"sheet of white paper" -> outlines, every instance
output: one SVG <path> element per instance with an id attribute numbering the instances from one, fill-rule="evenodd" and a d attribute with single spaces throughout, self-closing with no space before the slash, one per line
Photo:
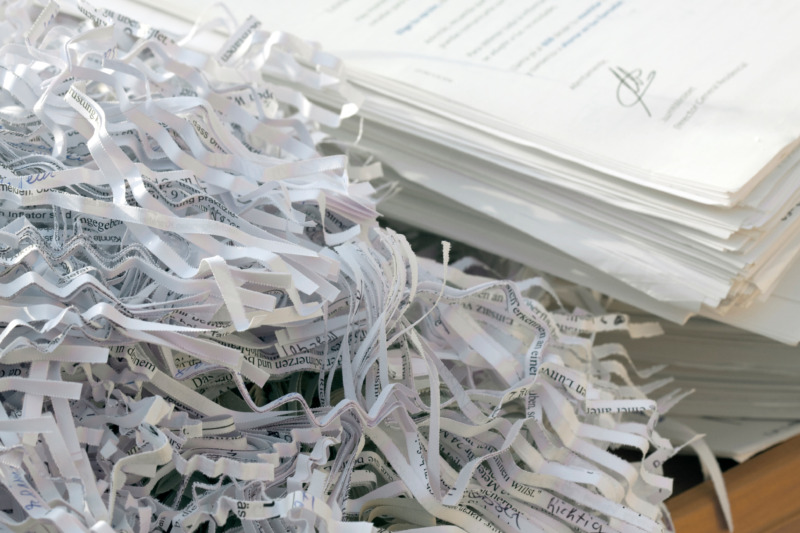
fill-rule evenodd
<path id="1" fill-rule="evenodd" d="M 781 160 L 800 135 L 800 98 L 795 77 L 783 67 L 799 55 L 793 31 L 800 17 L 797 7 L 781 2 L 682 2 L 647 6 L 621 0 L 561 2 L 543 1 L 523 6 L 511 2 L 410 0 L 400 3 L 307 0 L 288 9 L 273 1 L 234 6 L 240 17 L 252 11 L 269 25 L 315 39 L 347 61 L 357 80 L 360 72 L 402 84 L 404 97 L 448 115 L 451 120 L 477 123 L 529 145 L 543 147 L 564 157 L 661 190 L 718 203 L 728 203 L 743 196 Z M 180 14 L 207 3 L 176 0 L 162 7 Z"/>
<path id="2" fill-rule="evenodd" d="M 670 417 L 682 422 L 696 431 L 705 434 L 705 440 L 717 456 L 730 458 L 740 462 L 745 461 L 754 455 L 768 448 L 800 433 L 800 420 L 758 420 L 748 419 L 699 417 L 670 415 Z"/>

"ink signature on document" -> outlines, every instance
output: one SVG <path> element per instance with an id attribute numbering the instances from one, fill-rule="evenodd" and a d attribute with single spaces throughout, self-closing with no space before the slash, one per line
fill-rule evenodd
<path id="1" fill-rule="evenodd" d="M 650 111 L 643 99 L 646 93 L 653 81 L 656 75 L 656 71 L 651 71 L 645 76 L 643 70 L 639 68 L 631 70 L 627 70 L 619 67 L 609 69 L 619 82 L 616 92 L 616 97 L 619 104 L 625 107 L 632 107 L 640 104 L 648 116 L 652 116 Z"/>

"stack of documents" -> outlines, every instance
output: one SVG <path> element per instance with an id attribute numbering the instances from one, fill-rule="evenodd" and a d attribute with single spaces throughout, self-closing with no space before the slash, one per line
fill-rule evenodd
<path id="1" fill-rule="evenodd" d="M 233 7 L 241 19 L 253 12 L 265 26 L 315 40 L 346 61 L 351 78 L 367 96 L 363 109 L 364 123 L 351 125 L 361 145 L 377 153 L 405 179 L 403 191 L 382 207 L 385 213 L 584 284 L 678 323 L 697 313 L 789 343 L 800 342 L 800 263 L 800 172 L 796 168 L 800 130 L 800 94 L 797 76 L 790 67 L 800 58 L 800 41 L 796 37 L 800 7 L 788 2 L 692 2 L 688 0 L 644 6 L 626 1 L 519 2 L 476 0 L 453 2 L 428 0 L 374 1 L 322 0 L 285 6 L 275 0 Z M 210 1 L 174 0 L 160 8 L 187 15 Z"/>
<path id="2" fill-rule="evenodd" d="M 706 435 L 707 442 L 716 455 L 742 461 L 759 452 L 800 432 L 800 367 L 797 363 L 797 349 L 709 319 L 696 317 L 681 326 L 664 322 L 665 335 L 647 339 L 632 339 L 622 335 L 618 340 L 624 343 L 629 354 L 640 368 L 666 364 L 665 374 L 675 378 L 668 386 L 695 391 L 677 403 L 670 411 L 669 418 L 681 422 Z M 641 321 L 653 318 L 633 311 L 630 318 Z M 615 305 L 613 309 L 621 311 L 630 309 Z"/>

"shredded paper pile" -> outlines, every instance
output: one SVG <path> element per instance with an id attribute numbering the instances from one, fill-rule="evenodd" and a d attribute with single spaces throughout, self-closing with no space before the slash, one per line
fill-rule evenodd
<path id="1" fill-rule="evenodd" d="M 653 327 L 631 324 L 625 316 L 566 309 L 546 281 L 535 278 L 516 283 L 476 276 L 464 261 L 448 266 L 448 245 L 444 244 L 444 264 L 416 257 L 404 237 L 377 224 L 375 180 L 380 166 L 333 149 L 327 133 L 357 110 L 357 99 L 335 58 L 288 34 L 264 31 L 253 18 L 232 29 L 222 11 L 206 15 L 187 36 L 174 36 L 116 13 L 81 4 L 67 11 L 22 1 L 4 4 L 0 36 L 0 330 L 0 528 L 4 531 L 127 531 L 362 532 L 403 530 L 437 532 L 652 532 L 670 530 L 663 502 L 673 486 L 660 467 L 677 450 L 654 429 L 658 419 L 681 395 L 668 392 L 656 401 L 647 397 L 666 382 L 634 370 L 622 345 L 595 342 L 597 334 L 615 329 L 646 336 Z M 230 35 L 217 51 L 205 52 L 195 44 L 217 29 Z M 311 103 L 311 93 L 342 104 L 337 110 Z M 613 451 L 625 447 L 634 463 Z"/>

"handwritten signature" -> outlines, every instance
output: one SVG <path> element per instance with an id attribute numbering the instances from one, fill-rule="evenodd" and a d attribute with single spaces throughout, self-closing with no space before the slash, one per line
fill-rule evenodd
<path id="1" fill-rule="evenodd" d="M 611 73 L 620 81 L 616 93 L 617 100 L 619 104 L 625 107 L 632 107 L 640 104 L 648 116 L 652 116 L 650 111 L 643 99 L 646 93 L 653 81 L 656 75 L 656 71 L 651 71 L 644 77 L 642 69 L 625 70 L 622 67 L 610 68 Z"/>

